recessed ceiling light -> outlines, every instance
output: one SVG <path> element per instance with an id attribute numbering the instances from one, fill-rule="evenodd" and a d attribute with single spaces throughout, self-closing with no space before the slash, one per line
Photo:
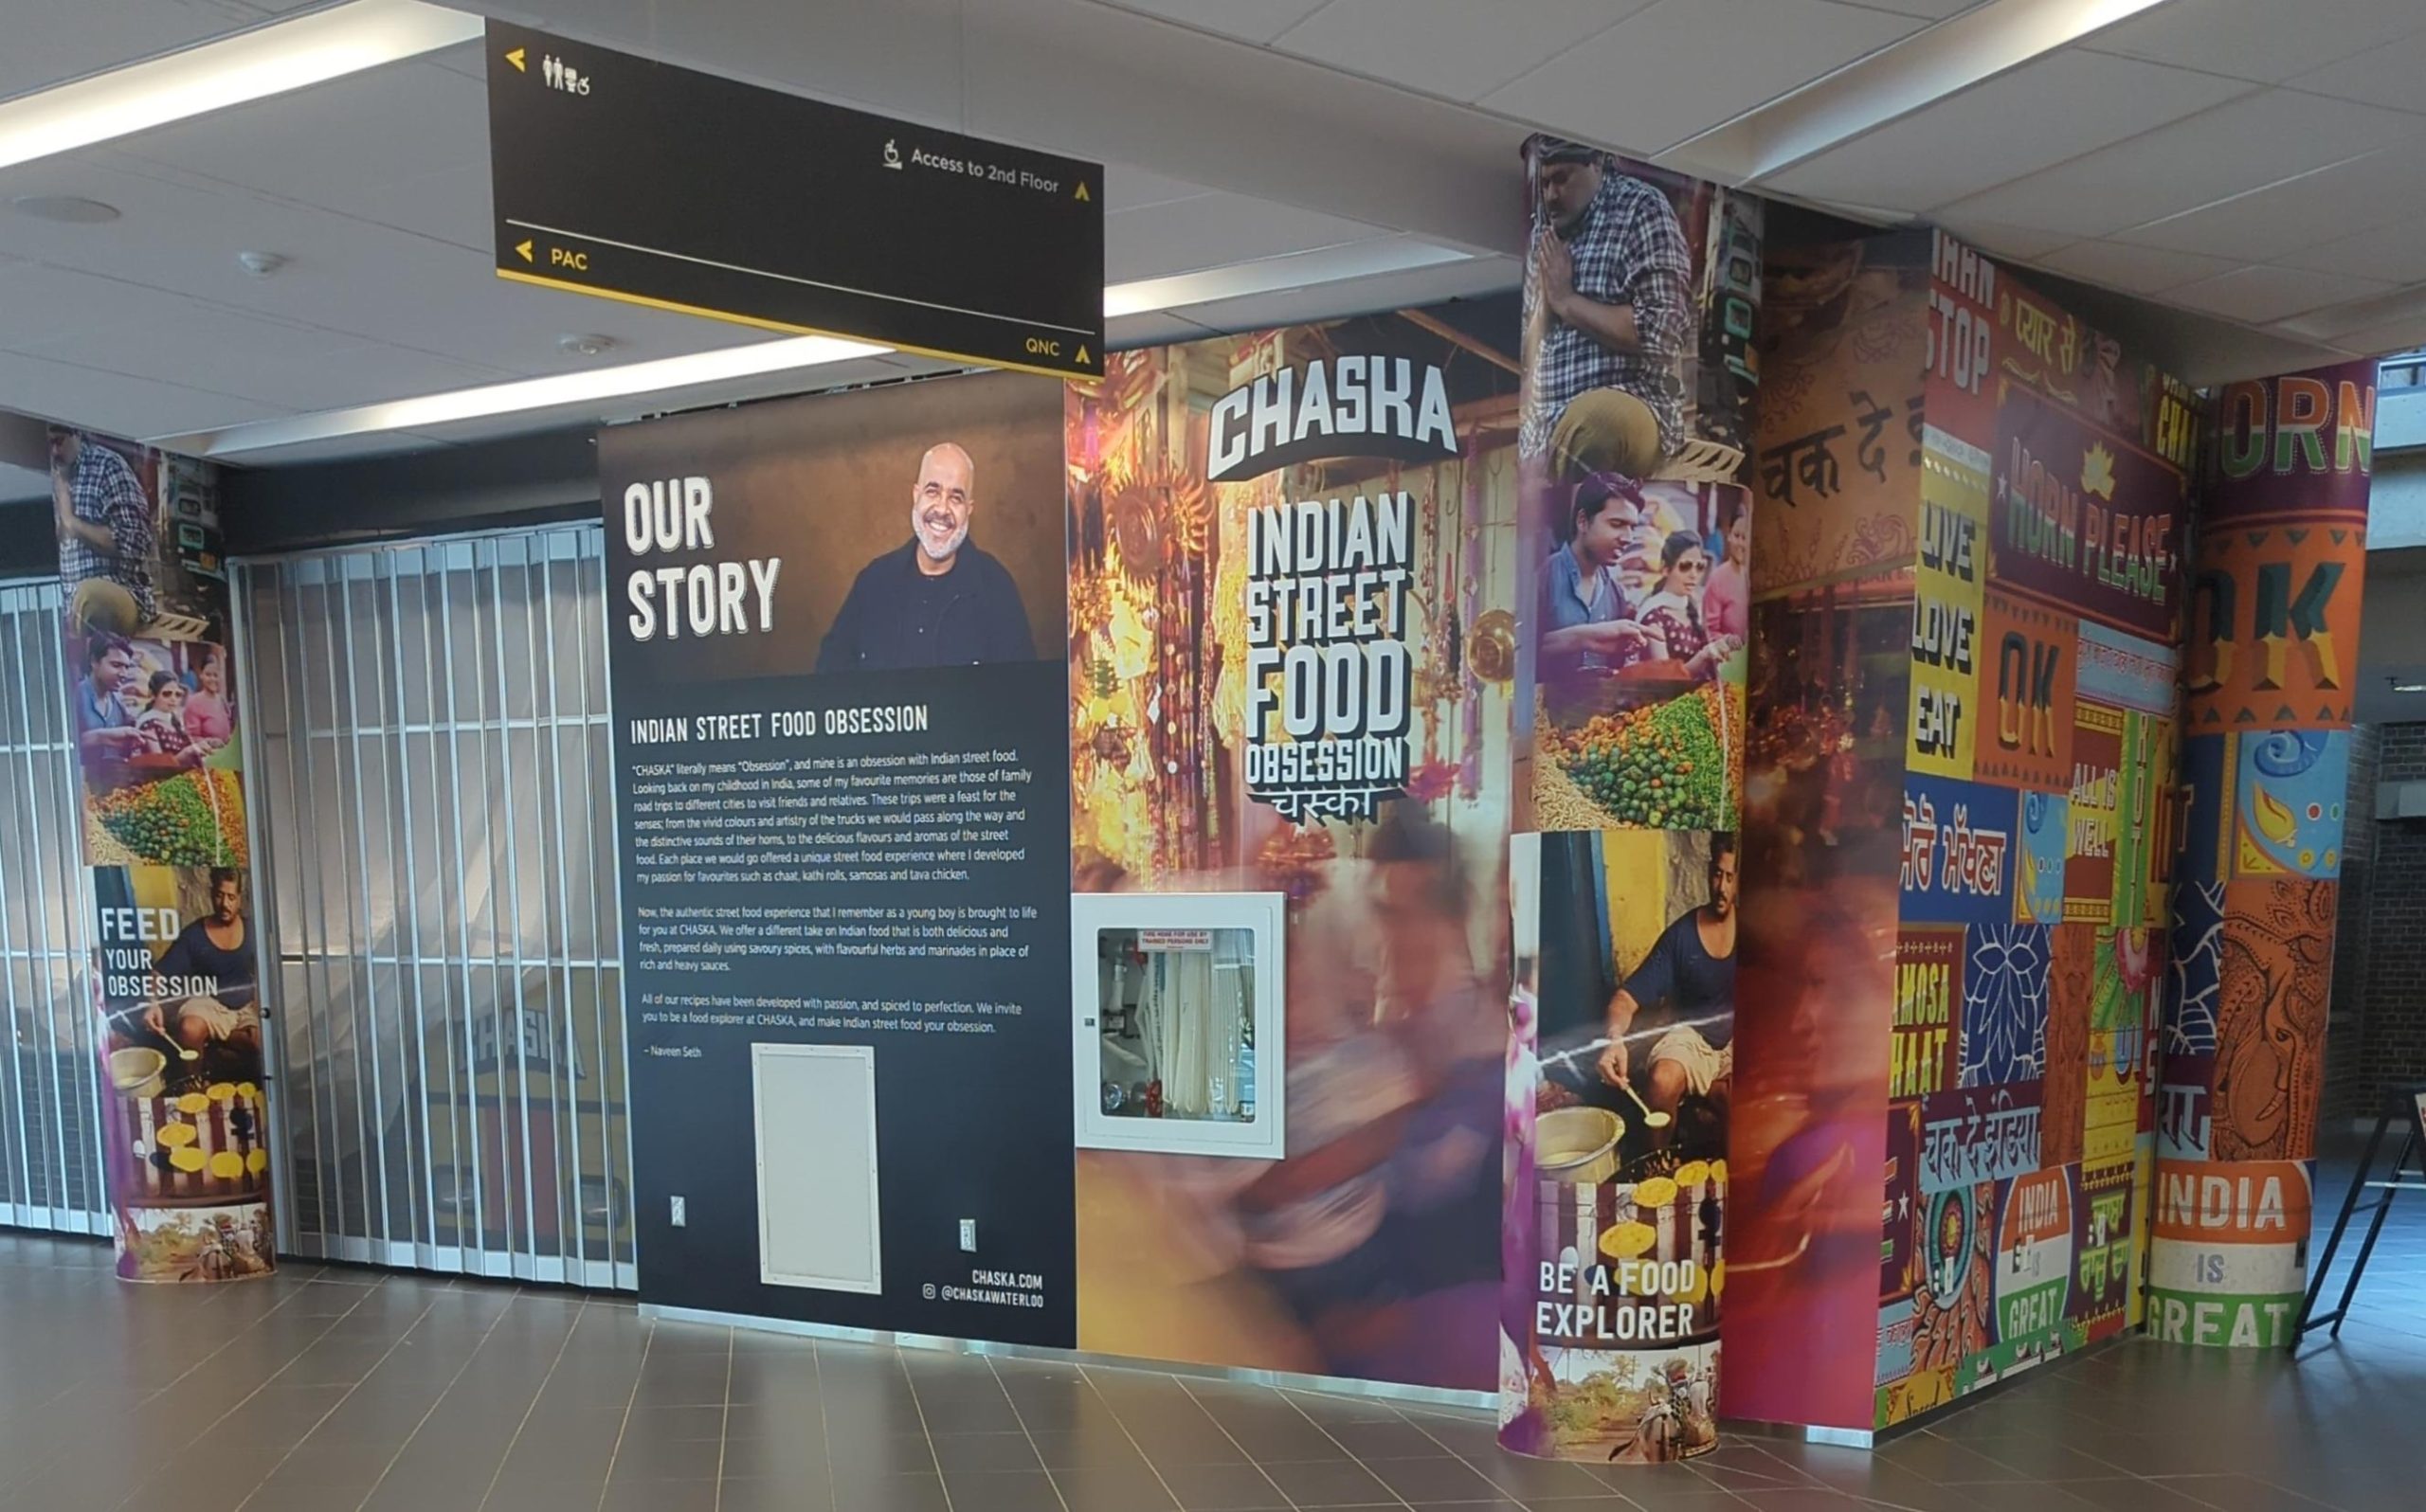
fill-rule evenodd
<path id="1" fill-rule="evenodd" d="M 2397 693 L 2426 693 L 2426 681 L 2413 681 L 2391 680 L 2391 691 Z"/>
<path id="2" fill-rule="evenodd" d="M 16 211 L 36 219 L 64 224 L 104 224 L 120 218 L 121 212 L 117 207 L 92 198 L 70 195 L 25 195 L 12 198 L 9 203 Z"/>
<path id="3" fill-rule="evenodd" d="M 560 336 L 557 343 L 559 350 L 569 354 L 586 357 L 598 356 L 615 348 L 618 344 L 614 337 L 594 333 L 572 333 Z"/>

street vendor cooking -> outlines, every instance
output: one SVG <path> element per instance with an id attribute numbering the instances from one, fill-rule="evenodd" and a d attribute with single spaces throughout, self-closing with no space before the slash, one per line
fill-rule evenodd
<path id="1" fill-rule="evenodd" d="M 1610 1086 L 1631 1086 L 1634 1068 L 1629 1044 L 1636 1017 L 1645 1009 L 1664 1010 L 1668 1026 L 1649 1049 L 1647 1110 L 1670 1116 L 1653 1126 L 1655 1140 L 1662 1143 L 1687 1092 L 1710 1101 L 1723 1111 L 1731 1098 L 1732 1057 L 1733 964 L 1737 940 L 1738 865 L 1731 833 L 1711 837 L 1708 901 L 1674 918 L 1612 997 L 1607 1009 L 1607 1041 L 1595 1069 Z"/>

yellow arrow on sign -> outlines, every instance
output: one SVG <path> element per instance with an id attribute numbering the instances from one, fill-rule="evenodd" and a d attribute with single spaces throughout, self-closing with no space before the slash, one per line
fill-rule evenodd
<path id="1" fill-rule="evenodd" d="M 1075 361 L 1081 366 L 1088 364 L 1090 360 L 1087 349 L 1082 345 L 1077 348 Z"/>
<path id="2" fill-rule="evenodd" d="M 526 262 L 533 261 L 533 241 L 527 240 L 516 245 L 515 250 Z"/>
<path id="3" fill-rule="evenodd" d="M 525 60 L 525 48 L 518 47 L 509 51 L 504 55 L 506 60 L 519 72 L 527 71 Z"/>
<path id="4" fill-rule="evenodd" d="M 1091 195 L 1086 184 L 1083 180 L 1078 182 L 1074 197 L 1080 202 L 1091 202 Z"/>

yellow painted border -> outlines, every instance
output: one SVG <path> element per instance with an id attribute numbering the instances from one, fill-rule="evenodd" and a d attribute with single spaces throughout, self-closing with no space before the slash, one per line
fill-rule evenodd
<path id="1" fill-rule="evenodd" d="M 973 364 L 990 369 L 1031 373 L 1064 381 L 1087 384 L 1100 383 L 1100 374 L 1082 370 L 1059 370 L 1023 363 L 1005 362 L 895 342 L 879 342 L 866 336 L 733 314 L 612 289 L 580 284 L 498 266 L 496 276 L 507 280 L 605 298 L 632 305 L 746 326 L 788 335 L 810 335 L 885 346 L 890 350 L 943 361 Z"/>

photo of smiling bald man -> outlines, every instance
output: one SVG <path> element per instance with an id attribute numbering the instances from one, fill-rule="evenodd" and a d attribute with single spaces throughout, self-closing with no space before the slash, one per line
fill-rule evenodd
<path id="1" fill-rule="evenodd" d="M 876 558 L 860 570 L 819 650 L 818 673 L 911 668 L 1034 659 L 1036 653 L 1026 611 L 1014 581 L 1002 563 L 969 540 L 978 495 L 974 464 L 967 449 L 949 440 L 931 446 L 922 454 L 911 498 L 912 539 Z"/>

